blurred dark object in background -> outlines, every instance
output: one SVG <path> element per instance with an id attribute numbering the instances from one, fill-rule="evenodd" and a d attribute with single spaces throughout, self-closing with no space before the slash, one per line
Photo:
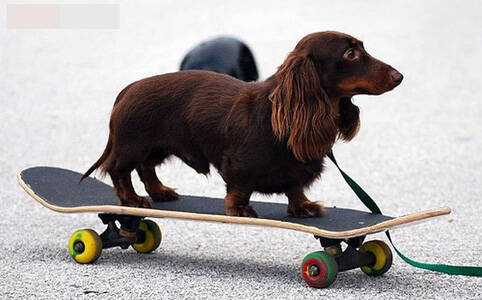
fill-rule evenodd
<path id="1" fill-rule="evenodd" d="M 181 63 L 180 70 L 209 70 L 214 72 L 227 74 L 244 81 L 256 81 L 258 78 L 258 72 L 254 58 L 249 48 L 242 42 L 234 38 L 228 37 L 220 37 L 203 42 L 188 52 Z"/>

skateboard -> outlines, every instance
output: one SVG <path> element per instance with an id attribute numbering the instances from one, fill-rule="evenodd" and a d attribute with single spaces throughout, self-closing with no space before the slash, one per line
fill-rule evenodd
<path id="1" fill-rule="evenodd" d="M 224 215 L 224 199 L 182 195 L 178 200 L 166 202 L 153 202 L 153 208 L 140 208 L 120 206 L 112 186 L 90 177 L 79 183 L 82 174 L 70 170 L 52 167 L 34 167 L 25 169 L 18 174 L 18 181 L 21 187 L 33 198 L 48 209 L 63 213 L 97 213 L 102 222 L 106 225 L 105 231 L 99 235 L 91 229 L 84 229 L 74 232 L 69 241 L 69 254 L 78 264 L 92 263 L 98 259 L 103 249 L 117 247 L 124 249 L 131 247 L 139 253 L 148 253 L 158 249 L 163 235 L 158 225 L 145 217 L 158 218 L 169 218 L 265 226 L 301 231 L 314 235 L 319 241 L 323 250 L 310 253 L 303 260 L 301 266 L 301 276 L 309 286 L 317 288 L 327 287 L 334 282 L 339 272 L 359 268 L 365 273 L 371 276 L 378 276 L 388 271 L 392 263 L 392 254 L 390 248 L 383 241 L 377 240 L 364 242 L 366 236 L 392 228 L 425 220 L 450 213 L 450 208 L 445 207 L 423 211 L 399 217 L 394 217 L 345 208 L 326 207 L 324 217 L 306 218 L 297 218 L 287 215 L 287 204 L 251 201 L 250 203 L 259 214 L 259 218 L 234 217 Z"/>

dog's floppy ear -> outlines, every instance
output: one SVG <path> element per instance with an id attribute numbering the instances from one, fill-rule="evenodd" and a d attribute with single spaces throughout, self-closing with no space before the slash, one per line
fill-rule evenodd
<path id="1" fill-rule="evenodd" d="M 331 148 L 335 141 L 338 133 L 333 110 L 326 92 L 322 88 L 318 73 L 312 58 L 306 55 L 300 55 L 296 50 L 290 53 L 275 75 L 276 85 L 269 97 L 272 103 L 272 112 L 271 121 L 274 134 L 280 140 L 287 138 L 288 147 L 292 150 L 296 159 L 302 162 L 320 158 Z"/>

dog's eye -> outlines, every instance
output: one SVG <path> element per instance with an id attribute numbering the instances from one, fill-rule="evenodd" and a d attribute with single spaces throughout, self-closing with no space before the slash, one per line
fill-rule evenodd
<path id="1" fill-rule="evenodd" d="M 357 58 L 355 51 L 353 48 L 351 48 L 347 50 L 344 55 L 344 58 L 349 60 L 353 60 Z"/>

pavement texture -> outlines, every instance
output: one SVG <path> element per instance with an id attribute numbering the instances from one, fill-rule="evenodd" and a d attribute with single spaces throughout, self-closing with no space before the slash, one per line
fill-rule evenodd
<path id="1" fill-rule="evenodd" d="M 454 209 L 451 215 L 418 225 L 398 229 L 392 233 L 395 242 L 405 254 L 420 261 L 455 264 L 482 265 L 482 205 L 482 155 L 481 22 L 482 7 L 479 1 L 287 1 L 239 1 L 233 4 L 222 1 L 176 1 L 148 2 L 120 1 L 120 30 L 24 30 L 4 29 L 6 4 L 0 4 L 0 193 L 0 298 L 257 298 L 314 299 L 323 297 L 351 299 L 482 298 L 482 279 L 441 274 L 413 268 L 395 256 L 392 269 L 383 277 L 371 278 L 357 270 L 341 273 L 331 288 L 318 290 L 306 287 L 299 274 L 301 259 L 309 252 L 319 250 L 317 242 L 308 234 L 280 229 L 176 220 L 157 220 L 165 234 L 160 249 L 149 255 L 139 255 L 134 250 L 108 249 L 94 265 L 78 265 L 68 257 L 67 242 L 73 230 L 91 227 L 99 232 L 104 228 L 95 214 L 63 215 L 47 210 L 28 196 L 17 184 L 16 175 L 23 167 L 49 165 L 84 171 L 101 155 L 107 138 L 109 113 L 117 93 L 129 83 L 144 77 L 176 70 L 188 49 L 203 39 L 223 34 L 235 35 L 248 43 L 254 52 L 263 79 L 272 74 L 299 40 L 308 33 L 329 29 L 347 32 L 364 41 L 368 52 L 400 70 L 405 76 L 404 82 L 395 90 L 381 96 L 356 96 L 354 102 L 362 108 L 360 134 L 350 143 L 336 145 L 335 152 L 340 165 L 367 190 L 386 214 L 399 215 L 447 205 Z M 166 185 L 177 187 L 180 193 L 224 197 L 224 183 L 214 170 L 209 178 L 199 175 L 175 158 L 157 170 Z M 308 192 L 311 199 L 324 201 L 327 206 L 363 208 L 331 164 L 327 162 L 327 170 Z M 284 197 L 254 195 L 255 200 L 286 202 Z M 144 194 L 139 179 L 135 178 L 136 189 Z M 382 233 L 371 238 L 386 239 Z"/>

